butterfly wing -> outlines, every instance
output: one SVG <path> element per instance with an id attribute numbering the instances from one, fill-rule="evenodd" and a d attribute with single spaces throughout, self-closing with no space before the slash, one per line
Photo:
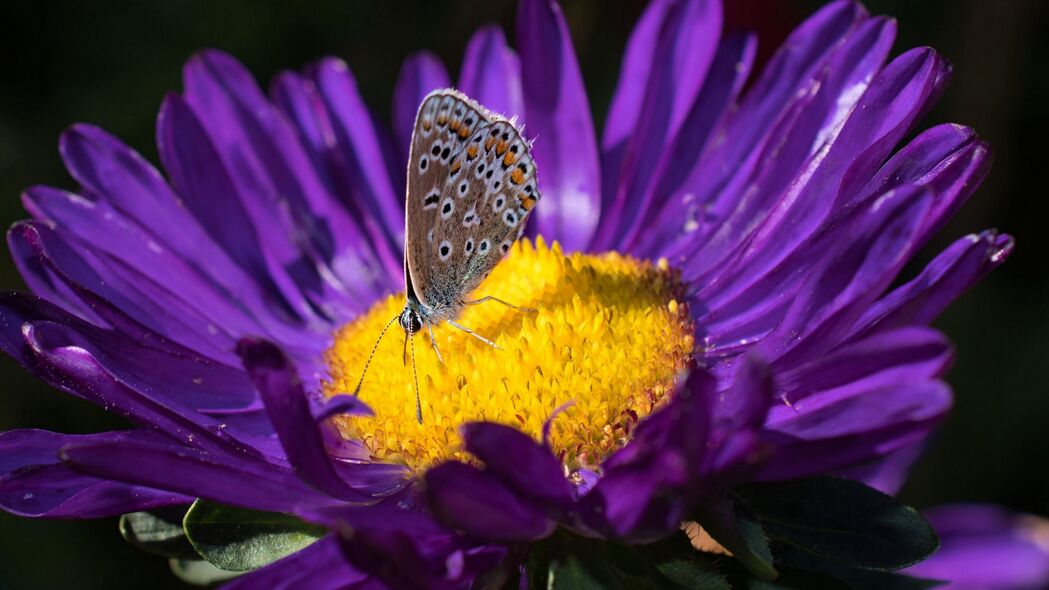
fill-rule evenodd
<path id="1" fill-rule="evenodd" d="M 478 129 L 490 124 L 490 116 L 485 109 L 464 95 L 451 89 L 433 91 L 425 97 L 417 113 L 410 152 L 407 174 L 405 266 L 405 277 L 408 289 L 413 290 L 421 302 L 432 307 L 434 272 L 439 269 L 434 265 L 436 246 L 435 237 L 436 223 L 439 219 L 439 208 L 447 183 L 451 163 L 466 141 Z"/>
<path id="2" fill-rule="evenodd" d="M 535 164 L 530 154 L 530 146 L 522 137 L 512 122 L 497 116 L 491 116 L 491 123 L 475 130 L 452 158 L 444 184 L 441 188 L 432 242 L 436 254 L 431 272 L 431 288 L 434 292 L 428 296 L 437 303 L 454 308 L 465 294 L 477 287 L 523 233 L 528 216 L 540 197 L 537 189 Z"/>

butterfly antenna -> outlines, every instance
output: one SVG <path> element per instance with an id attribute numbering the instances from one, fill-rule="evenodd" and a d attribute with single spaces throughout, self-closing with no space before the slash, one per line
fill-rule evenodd
<path id="1" fill-rule="evenodd" d="M 390 327 L 400 317 L 397 315 L 392 318 L 386 325 L 381 332 L 372 349 L 367 359 L 359 381 L 353 393 L 354 397 L 358 395 L 364 380 L 365 376 L 380 343 Z"/>
<path id="2" fill-rule="evenodd" d="M 422 419 L 421 400 L 419 387 L 414 344 L 413 332 L 409 324 L 408 338 L 411 342 L 410 346 L 411 350 L 412 368 L 412 372 L 414 379 L 416 398 L 416 412 L 417 422 L 421 425 L 423 421 Z"/>

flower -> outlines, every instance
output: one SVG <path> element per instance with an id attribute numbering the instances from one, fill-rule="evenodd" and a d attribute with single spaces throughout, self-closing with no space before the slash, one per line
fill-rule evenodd
<path id="1" fill-rule="evenodd" d="M 971 504 L 938 506 L 925 514 L 935 525 L 942 541 L 942 548 L 929 559 L 909 568 L 909 573 L 922 578 L 950 581 L 946 588 L 996 590 L 1033 590 L 1045 587 L 1049 578 L 1049 523 L 1046 519 L 1029 515 L 1015 514 L 994 506 Z"/>
<path id="2" fill-rule="evenodd" d="M 959 239 L 910 280 L 893 287 L 905 265 L 977 187 L 989 166 L 988 147 L 968 128 L 945 124 L 922 132 L 894 152 L 943 91 L 950 68 L 931 48 L 912 49 L 888 61 L 896 24 L 851 2 L 833 2 L 802 24 L 749 86 L 756 40 L 747 34 L 723 34 L 718 1 L 655 0 L 632 35 L 599 143 L 561 9 L 549 0 L 522 1 L 515 52 L 497 28 L 484 28 L 469 42 L 459 87 L 496 112 L 517 114 L 533 138 L 543 201 L 523 242 L 480 288 L 540 309 L 533 317 L 512 309 L 478 308 L 470 315 L 504 350 L 492 351 L 455 332 L 438 332 L 448 363 L 417 354 L 427 420 L 415 423 L 409 372 L 389 342 L 358 398 L 348 394 L 383 320 L 398 307 L 402 283 L 403 178 L 414 113 L 423 96 L 450 81 L 438 59 L 424 52 L 406 62 L 395 89 L 392 134 L 371 116 L 345 63 L 331 58 L 277 79 L 268 99 L 233 57 L 207 50 L 186 64 L 184 93 L 166 96 L 156 126 L 165 176 L 100 128 L 77 124 L 62 136 L 60 152 L 79 190 L 30 187 L 23 198 L 32 218 L 11 228 L 9 247 L 32 293 L 7 293 L 0 304 L 4 350 L 45 381 L 130 419 L 129 430 L 79 436 L 23 429 L 0 435 L 0 506 L 27 517 L 88 518 L 185 506 L 198 498 L 230 507 L 291 514 L 335 532 L 231 583 L 231 587 L 461 587 L 482 576 L 513 576 L 530 542 L 548 538 L 559 525 L 588 536 L 637 543 L 666 538 L 692 518 L 743 562 L 748 544 L 734 535 L 733 488 L 837 472 L 873 483 L 900 478 L 915 447 L 949 411 L 952 396 L 941 378 L 953 357 L 945 338 L 927 325 L 954 299 L 1009 256 L 1012 239 L 989 231 Z M 772 576 L 770 562 L 747 565 Z"/>

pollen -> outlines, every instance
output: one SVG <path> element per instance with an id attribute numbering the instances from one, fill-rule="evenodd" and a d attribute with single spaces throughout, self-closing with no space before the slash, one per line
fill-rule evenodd
<path id="1" fill-rule="evenodd" d="M 423 421 L 417 422 L 410 348 L 405 361 L 403 334 L 394 326 L 379 345 L 358 395 L 376 412 L 374 416 L 340 416 L 335 421 L 344 437 L 361 441 L 374 460 L 402 464 L 417 472 L 445 459 L 471 460 L 463 449 L 458 427 L 466 422 L 487 421 L 510 425 L 541 441 L 544 423 L 550 421 L 550 447 L 568 469 L 597 467 L 606 456 L 625 445 L 638 422 L 670 399 L 676 378 L 691 359 L 694 343 L 691 317 L 683 300 L 684 289 L 677 273 L 665 264 L 654 264 L 615 253 L 596 255 L 563 253 L 557 242 L 548 247 L 540 236 L 534 244 L 521 239 L 466 301 L 489 296 L 535 311 L 521 311 L 493 300 L 465 306 L 457 321 L 499 345 L 493 347 L 446 323 L 434 327 L 434 336 L 445 363 L 440 363 L 425 329 L 415 336 L 414 347 Z M 327 355 L 329 378 L 322 386 L 326 396 L 354 392 L 365 362 L 382 328 L 404 308 L 405 298 L 402 293 L 379 301 L 366 313 L 339 330 Z"/>

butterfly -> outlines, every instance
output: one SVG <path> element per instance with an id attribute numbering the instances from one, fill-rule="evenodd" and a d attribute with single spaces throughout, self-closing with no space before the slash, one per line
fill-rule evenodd
<path id="1" fill-rule="evenodd" d="M 432 328 L 443 321 L 498 349 L 498 345 L 456 321 L 465 306 L 491 301 L 525 312 L 535 312 L 488 295 L 472 301 L 466 298 L 507 254 L 515 241 L 523 234 L 528 216 L 541 197 L 536 183 L 536 166 L 530 154 L 531 144 L 524 140 L 514 122 L 491 112 L 462 93 L 450 88 L 430 92 L 422 101 L 415 120 L 407 169 L 406 218 L 404 257 L 406 307 L 383 328 L 363 370 L 355 394 L 359 393 L 369 363 L 385 333 L 396 320 L 405 332 L 405 348 L 411 342 L 414 374 L 414 335 L 426 328 L 439 361 L 443 362 Z M 415 373 L 416 419 L 423 422 L 417 377 Z"/>

